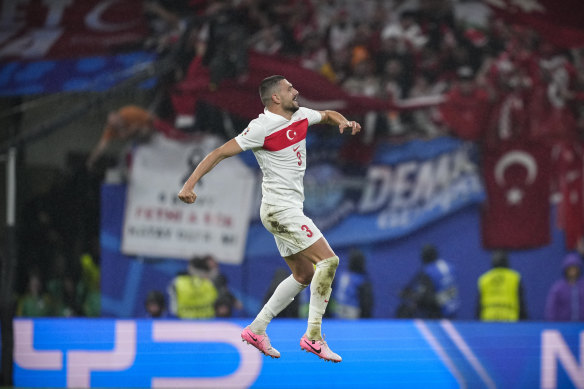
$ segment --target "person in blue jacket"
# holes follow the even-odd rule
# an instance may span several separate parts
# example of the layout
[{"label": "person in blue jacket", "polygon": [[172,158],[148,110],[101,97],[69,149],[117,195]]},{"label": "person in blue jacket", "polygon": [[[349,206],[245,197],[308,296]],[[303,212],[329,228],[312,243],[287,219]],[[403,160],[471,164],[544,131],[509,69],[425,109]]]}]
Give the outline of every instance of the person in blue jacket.
[{"label": "person in blue jacket", "polygon": [[437,248],[433,245],[427,244],[422,247],[421,253],[422,267],[400,294],[402,302],[397,311],[397,317],[405,318],[454,319],[459,311],[460,301],[456,277],[455,267],[450,261],[440,258]]},{"label": "person in blue jacket", "polygon": [[366,271],[366,259],[364,254],[359,250],[353,250],[350,254],[347,270],[340,272],[335,282],[334,295],[334,302],[333,317],[347,319],[370,318],[372,315],[373,301],[373,288]]}]

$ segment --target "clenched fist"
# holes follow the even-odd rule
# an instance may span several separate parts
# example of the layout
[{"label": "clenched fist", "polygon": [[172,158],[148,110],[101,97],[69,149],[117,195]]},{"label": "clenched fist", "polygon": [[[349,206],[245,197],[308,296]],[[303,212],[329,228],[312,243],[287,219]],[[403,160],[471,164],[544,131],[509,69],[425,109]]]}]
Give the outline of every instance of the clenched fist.
[{"label": "clenched fist", "polygon": [[182,188],[178,195],[179,199],[185,203],[190,204],[194,203],[197,197],[193,190],[188,190],[184,188]]},{"label": "clenched fist", "polygon": [[349,121],[339,124],[339,132],[342,134],[346,128],[351,130],[351,135],[354,135],[361,131],[361,126],[358,122],[352,121]]}]

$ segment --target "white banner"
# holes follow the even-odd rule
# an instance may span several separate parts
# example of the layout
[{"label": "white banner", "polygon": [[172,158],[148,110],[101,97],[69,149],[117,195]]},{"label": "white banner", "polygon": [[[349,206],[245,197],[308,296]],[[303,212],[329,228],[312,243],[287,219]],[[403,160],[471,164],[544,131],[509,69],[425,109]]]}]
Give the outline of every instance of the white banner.
[{"label": "white banner", "polygon": [[177,197],[178,192],[197,164],[211,151],[222,143],[218,138],[206,136],[192,142],[181,142],[157,136],[149,144],[138,147],[134,153],[131,177],[129,182],[124,223],[122,250],[123,254],[189,259],[196,255],[212,255],[221,263],[240,264],[243,259],[252,203],[252,198],[256,180],[254,172],[236,157],[223,160],[194,187],[198,197],[195,204],[184,204]]}]

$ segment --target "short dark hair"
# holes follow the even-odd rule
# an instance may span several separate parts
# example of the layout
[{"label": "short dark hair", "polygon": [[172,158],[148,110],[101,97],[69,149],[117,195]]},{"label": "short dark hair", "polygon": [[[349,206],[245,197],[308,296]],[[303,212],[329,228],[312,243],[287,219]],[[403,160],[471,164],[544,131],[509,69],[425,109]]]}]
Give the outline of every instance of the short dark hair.
[{"label": "short dark hair", "polygon": [[423,263],[425,264],[433,262],[438,258],[438,252],[435,246],[431,244],[427,244],[422,247],[421,254],[421,258]]},{"label": "short dark hair", "polygon": [[207,258],[195,256],[189,261],[189,265],[195,269],[202,271],[209,271],[209,266],[206,259]]},{"label": "short dark hair", "polygon": [[350,253],[349,258],[349,262],[348,267],[350,271],[357,273],[366,274],[366,261],[365,256],[363,252],[357,249],[353,249]]},{"label": "short dark hair", "polygon": [[165,306],[165,300],[164,296],[161,291],[155,290],[151,290],[148,294],[146,300],[145,299],[146,304],[151,303],[155,303],[164,308]]},{"label": "short dark hair", "polygon": [[502,250],[496,250],[492,255],[492,260],[491,258],[492,266],[493,267],[503,267],[508,268],[509,266],[509,261],[508,256],[506,251]]},{"label": "short dark hair", "polygon": [[273,93],[274,89],[279,83],[282,80],[286,77],[279,75],[273,75],[266,78],[260,83],[259,90],[260,97],[265,107],[271,102],[271,97]]}]

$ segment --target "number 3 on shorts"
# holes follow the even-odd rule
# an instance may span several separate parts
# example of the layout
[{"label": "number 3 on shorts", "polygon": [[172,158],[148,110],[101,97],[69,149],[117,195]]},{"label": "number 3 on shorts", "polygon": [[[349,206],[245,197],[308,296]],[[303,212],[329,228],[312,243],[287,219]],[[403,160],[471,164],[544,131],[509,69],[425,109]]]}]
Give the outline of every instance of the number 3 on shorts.
[{"label": "number 3 on shorts", "polygon": [[301,228],[303,231],[307,231],[306,232],[307,237],[312,237],[313,235],[312,231],[311,231],[307,225],[302,225]]}]

